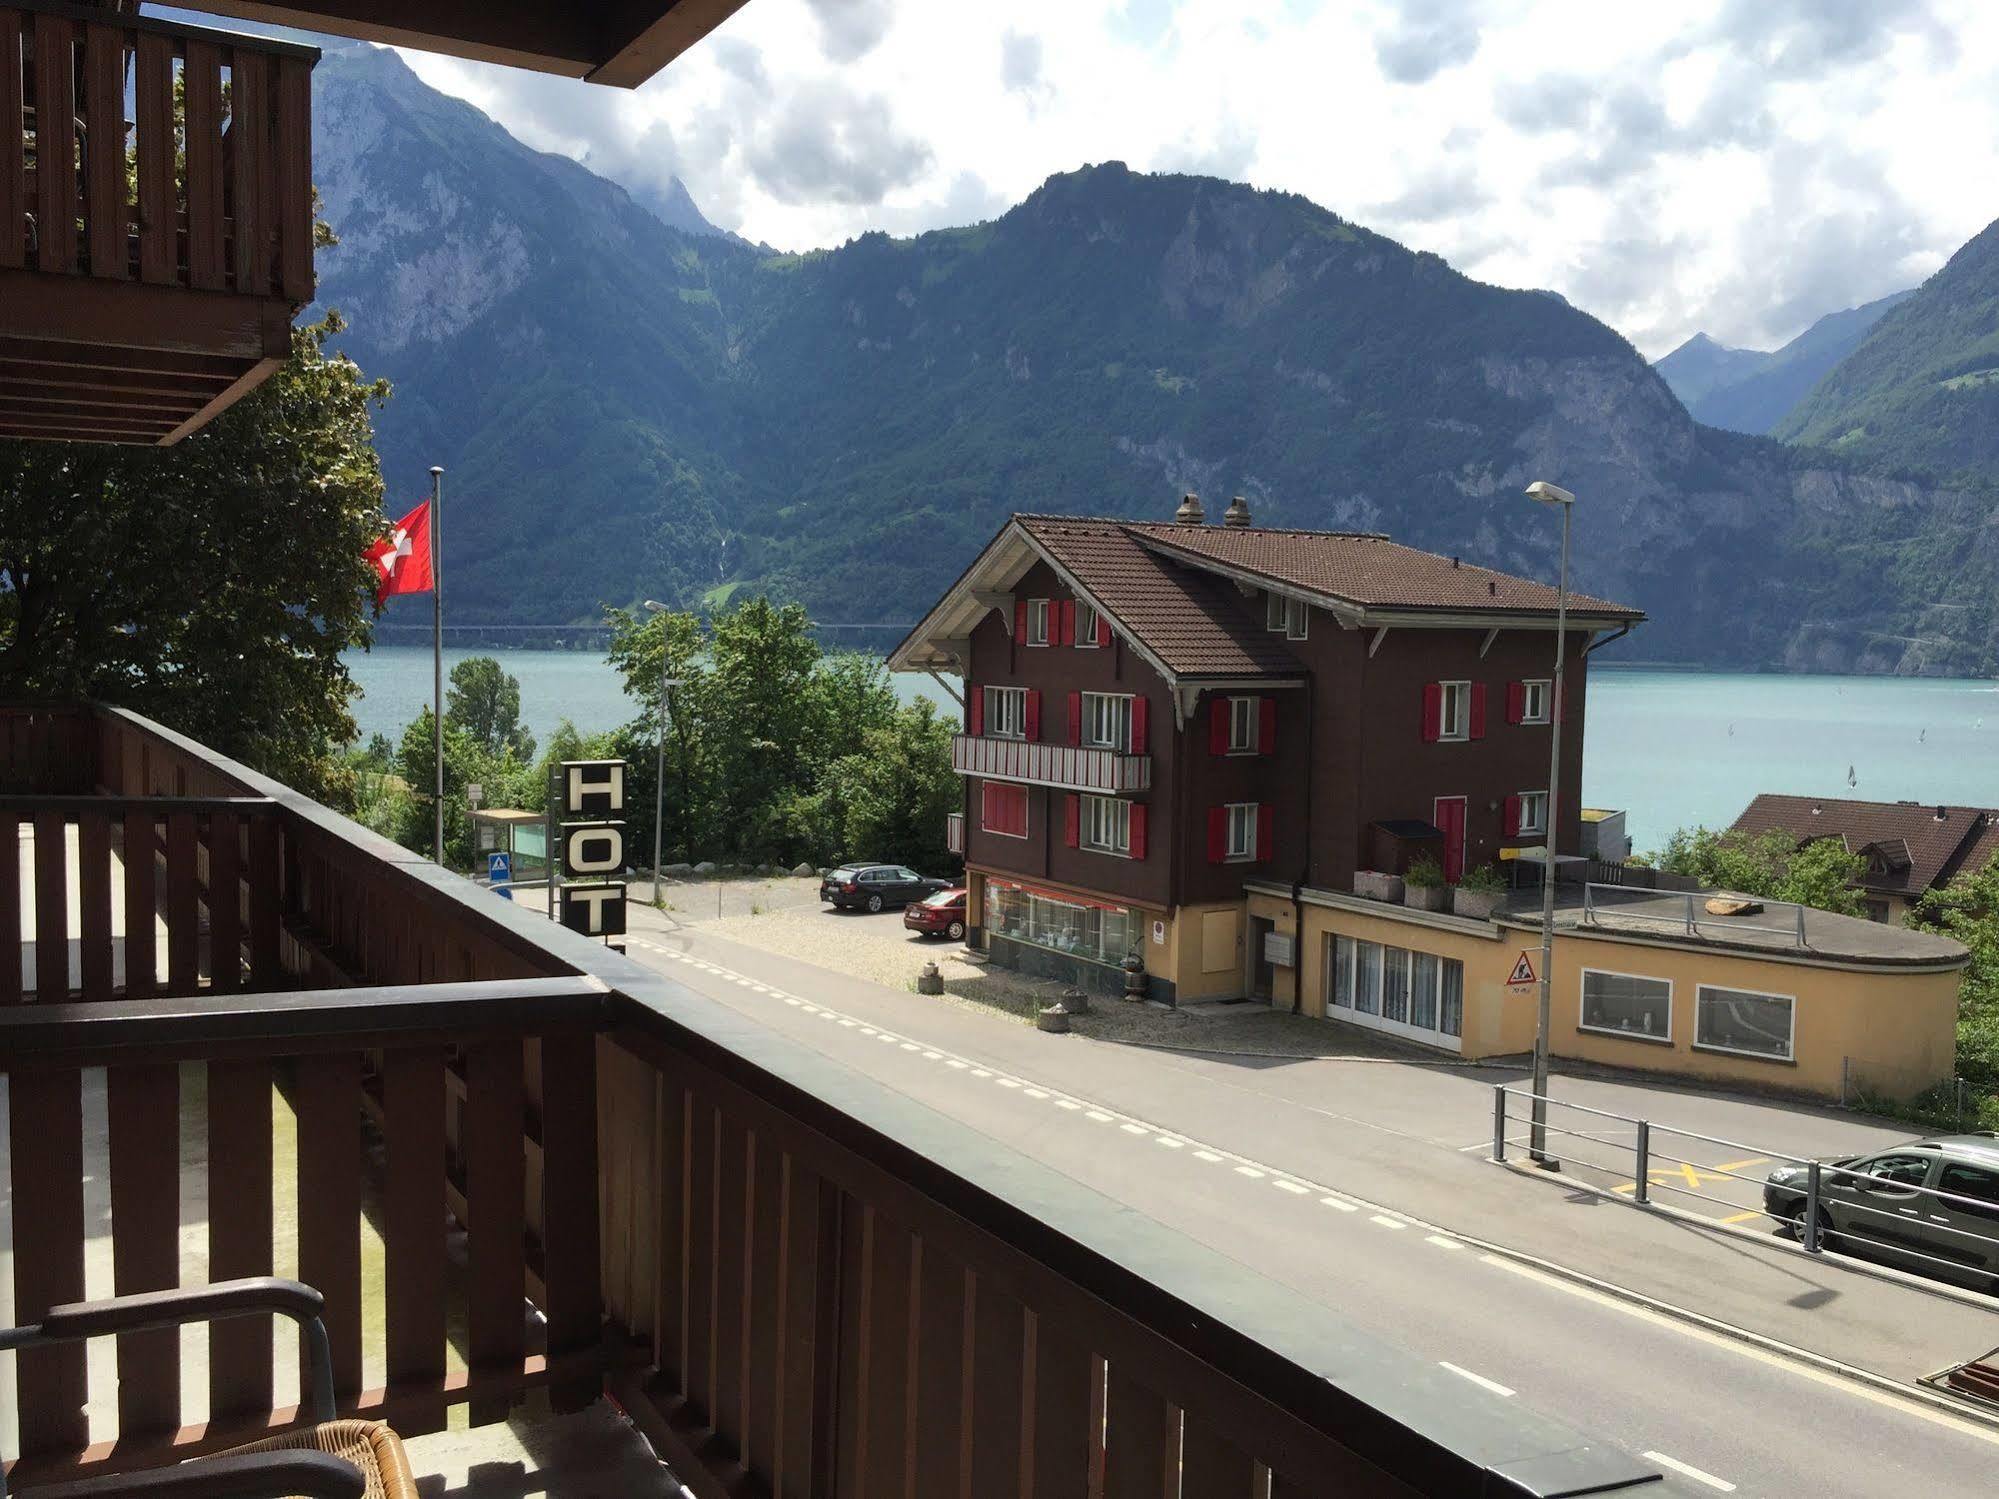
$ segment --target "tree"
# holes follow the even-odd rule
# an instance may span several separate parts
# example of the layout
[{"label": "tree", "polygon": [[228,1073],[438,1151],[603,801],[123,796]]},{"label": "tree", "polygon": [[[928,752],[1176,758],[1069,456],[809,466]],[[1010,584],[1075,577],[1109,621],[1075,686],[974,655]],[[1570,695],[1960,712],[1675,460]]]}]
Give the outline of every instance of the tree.
[{"label": "tree", "polygon": [[1946,886],[1926,891],[1909,914],[1907,925],[1951,937],[1971,951],[1960,990],[1957,1053],[1959,1074],[1986,1088],[1999,1087],[1999,856],[1980,869],[1963,871]]},{"label": "tree", "polygon": [[1660,870],[1694,878],[1704,886],[1856,916],[1863,914],[1861,898],[1851,885],[1865,872],[1865,860],[1849,852],[1836,839],[1818,838],[1799,845],[1789,834],[1775,830],[1759,833],[1698,827],[1677,829],[1657,858]]},{"label": "tree", "polygon": [[519,760],[532,761],[534,754],[534,737],[520,725],[520,691],[518,679],[504,672],[496,658],[476,655],[460,662],[451,669],[445,709],[446,726],[463,732],[490,757],[512,752]]},{"label": "tree", "polygon": [[12,699],[93,699],[133,708],[334,805],[352,805],[355,783],[339,748],[352,738],[351,683],[340,654],[369,637],[368,569],[360,558],[381,525],[382,483],[369,414],[388,389],[323,347],[342,324],[331,314],[319,324],[294,330],[291,356],[274,376],[199,432],[170,448],[0,441],[0,695]]},{"label": "tree", "polygon": [[956,725],[939,717],[934,703],[921,701],[894,709],[886,722],[864,730],[859,750],[832,761],[821,774],[821,798],[836,845],[825,851],[825,857],[891,857],[929,869],[947,868],[956,860],[945,845],[946,817],[960,807],[959,781],[952,770],[950,747]]}]

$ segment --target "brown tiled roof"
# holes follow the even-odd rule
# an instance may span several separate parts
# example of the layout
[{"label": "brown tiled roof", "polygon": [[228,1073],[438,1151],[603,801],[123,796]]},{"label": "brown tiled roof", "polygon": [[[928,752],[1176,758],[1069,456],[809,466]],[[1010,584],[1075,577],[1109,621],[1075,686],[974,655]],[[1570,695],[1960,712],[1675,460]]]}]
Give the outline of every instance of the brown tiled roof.
[{"label": "brown tiled roof", "polygon": [[1760,794],[1736,820],[1733,828],[1752,833],[1780,830],[1799,843],[1826,836],[1841,838],[1846,849],[1857,853],[1877,845],[1893,864],[1905,856],[1907,865],[1864,877],[1859,883],[1869,891],[1915,897],[1955,872],[1977,841],[1994,838],[1994,814],[1976,807],[1944,806],[1941,819],[1936,805]]},{"label": "brown tiled roof", "polygon": [[[1204,559],[1313,593],[1365,607],[1497,613],[1554,614],[1558,591],[1552,586],[1404,546],[1375,534],[1126,522],[1125,529],[1150,545],[1196,560]],[[1635,621],[1643,618],[1641,611],[1571,591],[1568,603],[1571,612]]]},{"label": "brown tiled roof", "polygon": [[1252,676],[1300,674],[1303,668],[1278,637],[1256,627],[1235,587],[1214,574],[1175,564],[1140,545],[1127,525],[1118,522],[1043,516],[1019,516],[1020,526],[1110,614],[1115,624],[1144,644],[1176,676]]}]

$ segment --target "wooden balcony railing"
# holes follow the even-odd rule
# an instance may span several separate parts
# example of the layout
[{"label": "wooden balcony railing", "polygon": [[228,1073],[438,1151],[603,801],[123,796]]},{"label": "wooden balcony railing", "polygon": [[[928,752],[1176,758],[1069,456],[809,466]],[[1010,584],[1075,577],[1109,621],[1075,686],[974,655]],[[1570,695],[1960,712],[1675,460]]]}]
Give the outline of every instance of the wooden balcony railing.
[{"label": "wooden balcony railing", "polygon": [[[341,1403],[421,1433],[464,1404],[474,1425],[503,1418],[524,1389],[545,1383],[563,1408],[610,1390],[699,1499],[965,1495],[1081,1499],[1283,1499],[1306,1495],[1610,1493],[1653,1470],[1362,1336],[1316,1305],[721,1004],[382,842],[303,798],[123,712],[0,711],[0,764],[20,791],[0,800],[0,822],[44,841],[152,866],[168,957],[151,997],[104,995],[101,982],[24,983],[0,1001],[0,1063],[10,1102],[16,1319],[81,1294],[91,1255],[107,1260],[119,1292],[174,1284],[182,1239],[205,1214],[209,1278],[269,1271],[295,1229],[298,1274],[325,1293]],[[205,1401],[180,1386],[169,1334],[120,1339],[115,1383],[70,1348],[19,1355],[20,1482],[89,1473],[208,1450],[293,1421],[267,1327],[214,1328]],[[43,900],[83,879],[56,878],[52,860],[16,887],[44,953],[57,941]],[[141,889],[99,933],[130,945],[148,898]],[[85,1178],[109,1177],[109,1226],[86,1212]],[[108,1133],[90,1133],[98,1068]],[[107,804],[101,815],[75,805],[80,782]],[[249,855],[261,825],[276,857]]]},{"label": "wooden balcony railing", "polygon": [[0,14],[0,435],[136,442],[172,441],[202,424],[269,374],[288,351],[290,315],[313,296],[313,232],[310,172],[310,74],[318,53],[312,48],[47,0],[17,0]]},{"label": "wooden balcony railing", "polygon": [[1151,786],[1151,757],[1111,750],[962,734],[952,737],[953,769],[961,775],[1113,794],[1148,791]]}]

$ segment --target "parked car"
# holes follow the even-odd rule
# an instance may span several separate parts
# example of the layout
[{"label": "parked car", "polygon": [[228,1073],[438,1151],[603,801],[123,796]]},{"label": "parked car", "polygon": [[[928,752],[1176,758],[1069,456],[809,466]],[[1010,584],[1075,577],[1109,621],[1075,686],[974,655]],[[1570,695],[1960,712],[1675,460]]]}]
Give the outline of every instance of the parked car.
[{"label": "parked car", "polygon": [[822,879],[819,899],[838,908],[863,909],[871,913],[923,899],[949,885],[947,881],[925,877],[903,866],[877,863],[853,863],[836,868]]},{"label": "parked car", "polygon": [[[1907,1268],[1991,1290],[1999,1273],[1999,1135],[1989,1132],[1913,1141],[1870,1154],[1822,1161],[1818,1211],[1821,1240],[1836,1248],[1850,1247],[1893,1260]],[[1807,1165],[1780,1166],[1768,1174],[1764,1191],[1765,1211],[1787,1225],[1787,1232],[1800,1233],[1807,1202]]]},{"label": "parked car", "polygon": [[953,941],[963,940],[966,930],[967,890],[963,887],[947,887],[920,901],[911,903],[904,909],[904,926],[925,936],[943,936]]}]

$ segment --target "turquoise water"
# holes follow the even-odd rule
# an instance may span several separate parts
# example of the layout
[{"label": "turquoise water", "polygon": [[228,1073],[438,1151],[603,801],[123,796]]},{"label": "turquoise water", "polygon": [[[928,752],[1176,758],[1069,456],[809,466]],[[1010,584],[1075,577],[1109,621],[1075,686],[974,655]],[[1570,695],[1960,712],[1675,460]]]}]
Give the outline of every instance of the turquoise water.
[{"label": "turquoise water", "polygon": [[[1656,847],[1676,826],[1729,823],[1758,791],[1999,806],[1999,685],[1988,681],[1671,672],[1597,666],[1592,671],[1587,705],[1584,792],[1588,804],[1627,810],[1629,831],[1641,850]],[[616,726],[635,712],[604,658],[581,651],[447,651],[447,666],[468,654],[493,654],[521,683],[524,721],[540,739],[565,717],[587,732]],[[431,698],[430,655],[425,648],[388,647],[350,657],[349,665],[364,694],[355,710],[364,736],[380,730],[394,738]],[[903,700],[941,695],[928,677],[896,677]]]}]

